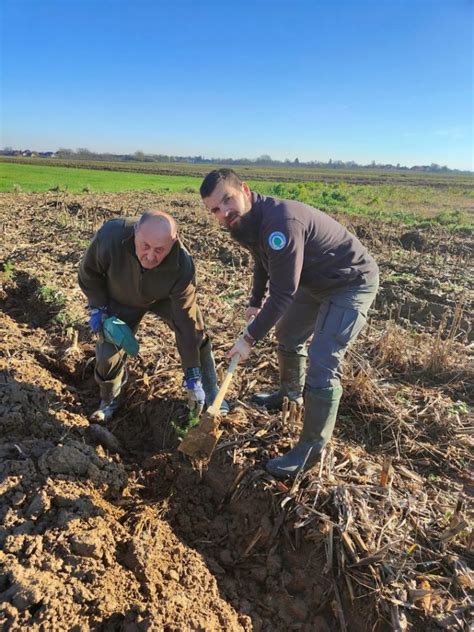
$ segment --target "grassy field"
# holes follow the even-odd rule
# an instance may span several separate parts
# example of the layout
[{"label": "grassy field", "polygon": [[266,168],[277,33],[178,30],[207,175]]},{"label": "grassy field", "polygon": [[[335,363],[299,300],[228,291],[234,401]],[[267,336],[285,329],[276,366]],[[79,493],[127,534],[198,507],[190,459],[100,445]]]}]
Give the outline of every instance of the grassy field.
[{"label": "grassy field", "polygon": [[20,190],[31,192],[47,191],[55,188],[66,189],[71,192],[117,192],[135,190],[150,190],[160,192],[181,192],[190,187],[198,188],[201,178],[189,176],[170,176],[91,169],[71,168],[52,166],[18,164],[14,163],[2,163],[0,167],[0,191],[9,192]]},{"label": "grassy field", "polygon": [[[343,172],[337,174],[338,181],[311,180],[303,181],[285,180],[283,171],[280,181],[274,179],[275,170],[269,170],[269,180],[261,179],[262,171],[244,173],[245,168],[239,171],[252,188],[265,194],[304,202],[328,212],[358,214],[415,224],[425,221],[440,223],[450,227],[471,226],[474,218],[474,189],[464,181],[453,175],[449,187],[445,176],[434,179],[433,174],[417,175],[418,181],[416,187],[413,181],[400,183],[395,175],[391,178],[387,176],[377,182],[354,181],[345,177]],[[159,193],[193,193],[197,195],[203,175],[211,168],[207,165],[198,165],[207,168],[198,176],[167,173],[149,173],[113,170],[102,163],[102,169],[51,166],[51,161],[47,164],[23,164],[16,161],[7,161],[0,164],[0,192],[39,192],[51,190],[66,190],[72,193],[87,193],[137,191],[147,190]]]},{"label": "grassy field", "polygon": [[[353,169],[341,169],[294,167],[258,166],[253,164],[235,166],[235,170],[246,180],[256,180],[294,182],[309,181],[332,182],[344,181],[350,183],[368,184],[387,183],[417,186],[424,185],[449,188],[455,186],[474,188],[474,174],[420,172],[407,170]],[[40,166],[76,168],[164,175],[192,176],[202,178],[212,169],[224,165],[212,164],[198,164],[183,162],[169,162],[163,163],[151,162],[90,160],[25,157],[13,157],[1,156],[0,161],[15,164],[26,164]]]}]

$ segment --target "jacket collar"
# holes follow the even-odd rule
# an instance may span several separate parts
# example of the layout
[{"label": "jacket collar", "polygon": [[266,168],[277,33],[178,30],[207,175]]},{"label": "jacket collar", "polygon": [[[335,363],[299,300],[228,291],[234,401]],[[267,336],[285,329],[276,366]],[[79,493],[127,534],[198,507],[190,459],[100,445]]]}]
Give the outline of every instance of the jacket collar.
[{"label": "jacket collar", "polygon": [[251,201],[252,205],[251,208],[251,212],[261,215],[262,207],[266,197],[256,192],[251,191]]}]

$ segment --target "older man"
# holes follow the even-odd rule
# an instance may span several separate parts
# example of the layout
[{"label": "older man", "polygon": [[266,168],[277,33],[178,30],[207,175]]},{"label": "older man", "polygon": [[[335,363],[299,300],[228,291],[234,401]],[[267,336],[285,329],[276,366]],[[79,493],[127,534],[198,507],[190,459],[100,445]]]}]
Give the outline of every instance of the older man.
[{"label": "older man", "polygon": [[[255,317],[244,334],[235,344],[228,355],[239,353],[244,360],[248,357],[255,342],[260,340],[276,325],[280,386],[275,393],[257,395],[254,399],[257,404],[273,409],[280,407],[285,396],[299,403],[304,402],[305,409],[303,429],[297,445],[285,455],[271,460],[267,464],[268,471],[278,477],[292,476],[316,463],[323,448],[332,436],[342,390],[340,383],[342,359],[349,345],[357,336],[366,322],[366,315],[378,289],[378,269],[376,263],[356,237],[328,215],[319,210],[295,201],[275,199],[252,192],[232,169],[219,169],[208,174],[202,183],[200,191],[205,205],[238,242],[250,251],[254,259],[253,287],[245,318]],[[306,341],[313,336],[309,349],[309,366],[305,379]]]},{"label": "older man", "polygon": [[[79,266],[79,285],[87,298],[90,315],[89,323],[92,330],[100,335],[105,319],[113,315],[125,322],[134,333],[147,310],[152,312],[167,323],[174,333],[183,368],[189,408],[199,415],[205,404],[210,405],[217,393],[217,380],[210,339],[204,332],[203,320],[196,302],[195,269],[192,258],[178,238],[176,222],[169,214],[158,210],[148,210],[138,219],[114,219],[106,222],[94,237]],[[101,403],[90,419],[97,421],[108,421],[116,410],[121,389],[126,380],[125,351],[100,336],[96,348],[95,378],[99,385]],[[222,412],[227,412],[228,406],[224,402]]]}]

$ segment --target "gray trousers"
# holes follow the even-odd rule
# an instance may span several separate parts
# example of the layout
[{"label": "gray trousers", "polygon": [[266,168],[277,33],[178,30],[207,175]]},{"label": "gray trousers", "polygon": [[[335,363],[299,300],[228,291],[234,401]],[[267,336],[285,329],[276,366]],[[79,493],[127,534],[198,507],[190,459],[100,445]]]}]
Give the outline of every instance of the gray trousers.
[{"label": "gray trousers", "polygon": [[[350,343],[354,341],[366,323],[367,313],[376,295],[379,283],[378,278],[360,286],[341,288],[318,293],[302,287],[298,289],[293,302],[276,326],[276,334],[279,349],[287,352],[310,357],[305,382],[311,387],[317,389],[339,386],[342,372],[342,361]],[[306,343],[312,334],[312,339],[307,353]]]},{"label": "gray trousers", "polygon": [[[95,378],[96,382],[103,385],[105,382],[114,383],[121,378],[126,354],[122,349],[104,340],[99,340],[96,345],[96,355]],[[142,319],[147,311],[154,313],[170,327],[172,331],[175,331],[173,320],[170,300],[163,300],[153,304],[146,309],[124,306],[118,303],[110,301],[107,310],[109,314],[118,316],[122,320],[130,327],[135,334]],[[202,338],[201,345],[205,340],[204,329],[202,316],[198,307],[198,327],[202,334]]]}]

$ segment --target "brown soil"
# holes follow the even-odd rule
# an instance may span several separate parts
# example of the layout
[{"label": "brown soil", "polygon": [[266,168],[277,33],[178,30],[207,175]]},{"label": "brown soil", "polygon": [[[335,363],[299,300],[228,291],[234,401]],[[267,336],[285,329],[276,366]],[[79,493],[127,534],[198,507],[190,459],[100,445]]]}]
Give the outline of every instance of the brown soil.
[{"label": "brown soil", "polygon": [[[390,609],[379,607],[372,593],[352,595],[327,562],[327,523],[310,522],[300,528],[301,514],[287,488],[264,473],[264,460],[287,447],[289,439],[276,416],[248,407],[249,394],[276,381],[274,342],[271,338],[238,373],[229,396],[235,408],[224,424],[224,436],[207,470],[194,469],[176,449],[178,441],[174,428],[186,421],[179,361],[172,336],[163,324],[147,315],[140,331],[141,355],[129,365],[130,376],[119,412],[109,426],[121,449],[111,451],[89,428],[88,417],[98,402],[93,375],[93,340],[86,326],[85,300],[76,283],[77,264],[95,229],[112,216],[139,214],[147,205],[159,203],[174,214],[198,267],[200,299],[220,366],[225,366],[224,354],[242,326],[243,308],[249,285],[248,255],[234,246],[209,220],[193,196],[162,199],[149,193],[98,196],[4,195],[0,201],[1,252],[0,385],[0,627],[6,630],[278,630],[320,631],[390,629]],[[421,409],[433,392],[445,408],[468,400],[464,374],[448,361],[441,371],[428,371],[420,341],[418,355],[405,361],[393,352],[382,368],[379,341],[389,319],[408,327],[431,347],[452,332],[452,349],[464,349],[470,338],[465,267],[471,252],[470,237],[427,232],[410,238],[398,227],[341,218],[376,253],[384,277],[371,329],[355,351],[400,382],[399,395],[410,383]],[[340,464],[351,449],[354,463],[383,458],[387,437],[379,408],[367,409],[360,394],[355,358],[348,359],[346,393],[335,443]],[[418,477],[435,473],[460,493],[468,488],[463,469],[435,460],[409,463]],[[409,623],[418,629],[432,629],[437,612],[408,611]],[[430,441],[436,446],[436,437],[451,431],[440,424]],[[310,476],[301,489],[312,489]]]}]

